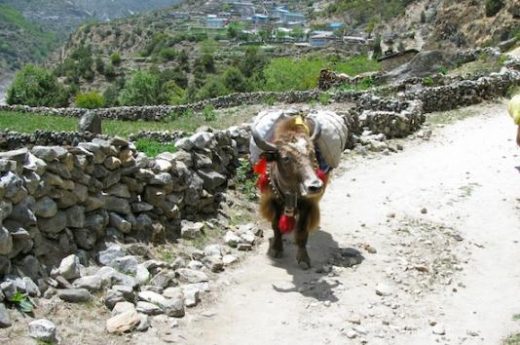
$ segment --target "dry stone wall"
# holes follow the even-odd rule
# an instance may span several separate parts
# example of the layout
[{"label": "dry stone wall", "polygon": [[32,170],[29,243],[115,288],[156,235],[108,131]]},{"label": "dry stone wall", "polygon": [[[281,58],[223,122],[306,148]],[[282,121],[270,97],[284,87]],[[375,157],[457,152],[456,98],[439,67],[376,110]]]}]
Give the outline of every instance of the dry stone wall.
[{"label": "dry stone wall", "polygon": [[[107,108],[91,110],[96,114],[102,118],[109,119],[132,120],[159,121],[178,116],[189,111],[202,111],[208,104],[216,108],[226,108],[243,105],[260,104],[269,101],[288,103],[304,103],[313,100],[317,101],[321,92],[318,90],[311,90],[307,91],[269,92],[237,93],[185,105],[172,106],[168,105],[148,106],[131,106]],[[20,105],[0,105],[0,111],[15,111],[28,113],[75,117],[80,118],[89,110],[77,108],[62,108],[32,107]],[[351,99],[355,99],[354,95]]]},{"label": "dry stone wall", "polygon": [[246,130],[237,127],[226,131],[196,133],[178,143],[176,152],[164,152],[153,160],[136,151],[130,142],[118,138],[108,139],[95,138],[90,142],[81,142],[76,146],[37,146],[0,153],[0,277],[10,273],[31,278],[35,282],[49,273],[49,269],[63,258],[79,250],[92,251],[101,238],[123,239],[127,236],[151,241],[158,236],[178,236],[181,219],[195,219],[197,215],[215,212],[222,191],[226,188],[227,181],[235,172],[239,152],[245,150],[243,143],[247,141],[248,134]]},{"label": "dry stone wall", "polygon": [[520,85],[520,72],[516,70],[506,70],[500,73],[493,73],[488,76],[481,77],[476,80],[464,80],[448,85],[422,89],[416,91],[405,93],[404,98],[408,100],[420,100],[423,104],[423,111],[427,113],[438,111],[444,111],[479,103],[483,101],[505,96],[512,87]]}]

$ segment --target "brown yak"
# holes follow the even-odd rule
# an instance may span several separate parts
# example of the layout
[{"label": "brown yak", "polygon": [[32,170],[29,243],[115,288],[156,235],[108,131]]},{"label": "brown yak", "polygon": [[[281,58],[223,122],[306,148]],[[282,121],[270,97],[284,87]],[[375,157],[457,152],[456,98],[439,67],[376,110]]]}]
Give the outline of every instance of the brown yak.
[{"label": "brown yak", "polygon": [[[265,174],[260,176],[259,182],[261,191],[260,210],[261,215],[272,223],[274,238],[270,245],[269,253],[275,257],[280,257],[283,251],[282,232],[289,232],[295,226],[295,241],[298,247],[296,259],[299,264],[306,264],[309,268],[311,264],[306,248],[309,233],[318,227],[320,219],[319,202],[325,190],[327,176],[319,170],[315,149],[315,142],[319,137],[321,130],[319,123],[308,118],[304,119],[300,116],[280,119],[276,125],[272,141],[265,141],[256,130],[252,131],[253,139],[258,147],[263,151],[261,156],[266,161]],[[312,127],[312,134],[308,129]],[[261,182],[264,177],[263,187]]]}]

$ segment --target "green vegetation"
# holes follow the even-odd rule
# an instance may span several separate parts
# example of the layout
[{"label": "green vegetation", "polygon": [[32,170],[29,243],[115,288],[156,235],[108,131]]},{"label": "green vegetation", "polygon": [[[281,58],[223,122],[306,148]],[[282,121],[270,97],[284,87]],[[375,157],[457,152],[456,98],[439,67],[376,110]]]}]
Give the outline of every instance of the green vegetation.
[{"label": "green vegetation", "polygon": [[499,72],[503,66],[507,56],[504,54],[498,57],[487,54],[481,54],[477,60],[464,64],[458,67],[446,72],[451,75],[458,75],[475,74]]},{"label": "green vegetation", "polygon": [[119,100],[122,105],[153,105],[162,103],[161,95],[161,91],[159,79],[157,76],[149,72],[143,71],[136,71],[125,85],[121,92]]},{"label": "green vegetation", "polygon": [[320,104],[325,105],[329,104],[331,99],[331,95],[328,93],[324,93],[326,92],[319,94],[319,100]]},{"label": "green vegetation", "polygon": [[0,32],[4,33],[4,39],[0,40],[0,67],[4,64],[10,68],[17,69],[26,63],[43,60],[57,45],[57,41],[54,35],[45,31],[40,27],[26,20],[20,12],[14,8],[4,4],[0,4]]},{"label": "green vegetation", "polygon": [[504,340],[503,345],[520,345],[520,332],[519,334],[515,334],[510,336],[506,339]]},{"label": "green vegetation", "polygon": [[383,20],[388,20],[397,16],[403,13],[406,6],[415,1],[416,0],[374,0],[370,1],[360,0],[340,0],[332,2],[327,9],[327,15],[338,15],[346,12],[359,23],[367,23],[375,18],[379,18]]},{"label": "green vegetation", "polygon": [[236,181],[238,186],[238,190],[247,197],[248,200],[253,201],[257,199],[256,186],[256,178],[252,170],[252,167],[248,159],[244,159],[240,161],[240,165],[237,169],[236,176]]},{"label": "green vegetation", "polygon": [[95,109],[104,107],[105,103],[105,100],[103,95],[96,91],[89,91],[91,92],[78,93],[75,98],[75,103],[78,108]]},{"label": "green vegetation", "polygon": [[111,54],[110,58],[112,65],[117,66],[121,63],[121,56],[119,52],[115,52]]},{"label": "green vegetation", "polygon": [[205,121],[209,122],[214,121],[217,119],[217,115],[215,111],[215,109],[212,105],[209,105],[205,106],[202,113],[205,120]]},{"label": "green vegetation", "polygon": [[327,59],[320,57],[308,57],[300,59],[290,58],[277,58],[272,60],[266,68],[264,72],[266,81],[265,84],[265,89],[269,91],[304,90],[315,88],[317,86],[318,78],[321,69],[325,68],[329,68],[337,72],[354,75],[379,69],[379,64],[375,61],[362,56],[358,56],[342,61],[335,61],[331,58]]},{"label": "green vegetation", "polygon": [[17,73],[7,93],[7,104],[21,104],[33,106],[38,106],[61,107],[67,105],[68,97],[68,93],[63,86],[59,84],[57,78],[49,71],[43,68],[32,65],[26,65],[22,70]]},{"label": "green vegetation", "polygon": [[17,291],[11,297],[7,299],[8,304],[12,305],[21,312],[26,314],[30,314],[32,313],[34,308],[34,304],[30,301],[26,294],[23,294]]},{"label": "green vegetation", "polygon": [[504,6],[504,1],[502,0],[486,0],[485,4],[485,8],[486,16],[491,17],[495,16]]},{"label": "green vegetation", "polygon": [[154,157],[163,152],[175,152],[177,147],[172,143],[163,143],[148,139],[139,139],[136,143],[136,147],[138,151],[144,152],[148,157]]}]

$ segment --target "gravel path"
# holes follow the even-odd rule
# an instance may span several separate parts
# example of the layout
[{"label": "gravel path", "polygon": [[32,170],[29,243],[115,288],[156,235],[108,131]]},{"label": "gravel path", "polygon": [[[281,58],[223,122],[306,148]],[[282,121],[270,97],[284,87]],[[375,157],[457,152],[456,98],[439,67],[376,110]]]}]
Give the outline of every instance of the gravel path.
[{"label": "gravel path", "polygon": [[520,311],[518,289],[520,285],[520,167],[519,151],[513,143],[514,129],[502,103],[469,108],[478,115],[448,125],[434,126],[432,138],[407,141],[403,152],[389,155],[373,154],[369,157],[347,157],[322,202],[322,228],[310,238],[309,249],[314,268],[305,272],[296,265],[292,245],[286,246],[285,258],[274,261],[265,256],[268,243],[230,275],[229,282],[214,304],[179,330],[180,336],[189,345],[281,344],[497,344],[510,333],[520,329],[520,324],[511,318]]}]

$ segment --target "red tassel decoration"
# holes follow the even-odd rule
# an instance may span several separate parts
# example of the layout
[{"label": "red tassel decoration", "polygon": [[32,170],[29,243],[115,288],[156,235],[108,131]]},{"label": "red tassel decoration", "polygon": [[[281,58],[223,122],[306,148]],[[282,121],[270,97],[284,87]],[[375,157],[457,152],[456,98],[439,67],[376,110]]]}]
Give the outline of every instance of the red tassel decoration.
[{"label": "red tassel decoration", "polygon": [[319,169],[316,172],[316,173],[318,177],[322,182],[326,184],[328,179],[328,175],[323,170]]},{"label": "red tassel decoration", "polygon": [[295,218],[294,216],[290,216],[283,214],[279,220],[278,224],[278,228],[282,234],[286,234],[291,232],[294,229],[295,225]]},{"label": "red tassel decoration", "polygon": [[267,160],[264,158],[262,158],[255,164],[253,169],[254,173],[258,174],[259,175],[265,174],[267,170]]},{"label": "red tassel decoration", "polygon": [[256,184],[259,189],[261,192],[265,192],[267,190],[269,183],[269,178],[267,174],[265,172],[258,177],[257,182]]}]

